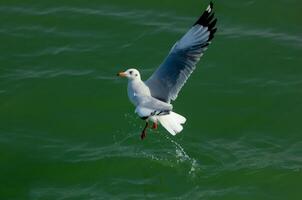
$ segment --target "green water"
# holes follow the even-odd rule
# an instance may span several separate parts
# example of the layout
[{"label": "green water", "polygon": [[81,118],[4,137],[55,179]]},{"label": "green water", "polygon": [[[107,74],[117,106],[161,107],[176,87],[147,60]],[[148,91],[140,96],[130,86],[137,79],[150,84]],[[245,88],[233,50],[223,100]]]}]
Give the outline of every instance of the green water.
[{"label": "green water", "polygon": [[154,0],[150,1],[133,0],[71,1],[32,1],[0,1],[0,200],[41,200],[158,199],[221,199],[226,200],[249,199],[279,199],[302,200],[302,134],[301,112],[302,108],[302,43],[301,0],[253,1],[234,0],[214,2],[218,21],[218,31],[216,37],[174,104],[175,111],[185,116],[187,120],[184,131],[175,137],[171,136],[162,128],[155,132],[151,131],[143,142],[138,138],[145,123],[137,118],[126,94],[126,81],[115,77],[116,72],[132,67],[139,68],[145,80],[161,62],[173,44],[191,25],[207,5],[207,1]]}]

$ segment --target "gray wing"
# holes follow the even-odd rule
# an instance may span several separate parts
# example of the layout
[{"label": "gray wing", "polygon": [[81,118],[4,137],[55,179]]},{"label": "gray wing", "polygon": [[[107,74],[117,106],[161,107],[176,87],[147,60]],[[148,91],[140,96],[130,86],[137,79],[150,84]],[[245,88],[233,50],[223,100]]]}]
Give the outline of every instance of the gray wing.
[{"label": "gray wing", "polygon": [[150,96],[146,96],[136,95],[135,97],[138,103],[138,106],[154,110],[163,111],[170,111],[174,108],[173,107],[172,105],[165,102],[159,100],[155,98]]},{"label": "gray wing", "polygon": [[144,83],[150,88],[151,95],[156,98],[162,101],[169,102],[176,99],[178,94],[180,90],[195,68],[197,63],[200,59],[210,42],[212,40],[217,29],[215,26],[217,21],[214,17],[213,7],[213,3],[210,4],[193,26],[172,48],[169,54],[164,61],[148,80]]}]

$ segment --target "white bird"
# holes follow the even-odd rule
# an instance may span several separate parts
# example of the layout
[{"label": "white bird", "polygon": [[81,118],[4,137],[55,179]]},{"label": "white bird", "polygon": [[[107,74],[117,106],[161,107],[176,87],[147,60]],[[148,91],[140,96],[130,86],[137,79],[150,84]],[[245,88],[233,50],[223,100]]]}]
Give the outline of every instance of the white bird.
[{"label": "white bird", "polygon": [[128,78],[128,96],[130,100],[136,107],[135,112],[141,118],[147,122],[141,134],[141,139],[144,139],[146,135],[146,130],[149,125],[149,120],[153,122],[153,128],[156,129],[158,122],[170,133],[174,135],[182,131],[183,127],[182,124],[186,123],[186,118],[172,111],[173,107],[170,100],[176,100],[179,92],[195,68],[197,63],[210,43],[213,38],[217,28],[215,27],[217,20],[214,16],[213,7],[212,1],[207,8],[196,22],[180,40],[176,42],[163,62],[147,81],[142,81],[139,71],[135,69],[129,69],[123,72],[118,73],[118,76]]}]

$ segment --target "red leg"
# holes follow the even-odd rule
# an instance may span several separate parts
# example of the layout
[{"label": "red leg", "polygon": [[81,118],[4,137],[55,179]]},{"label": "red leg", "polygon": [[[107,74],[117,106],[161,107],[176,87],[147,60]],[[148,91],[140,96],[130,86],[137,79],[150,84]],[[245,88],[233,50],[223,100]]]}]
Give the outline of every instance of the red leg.
[{"label": "red leg", "polygon": [[158,124],[155,122],[154,121],[152,128],[153,129],[157,129],[158,128]]},{"label": "red leg", "polygon": [[146,130],[149,124],[147,121],[146,124],[141,134],[141,139],[143,140],[146,136]]},{"label": "red leg", "polygon": [[141,136],[141,140],[143,140],[146,136],[146,132],[144,131],[142,132],[140,138]]}]

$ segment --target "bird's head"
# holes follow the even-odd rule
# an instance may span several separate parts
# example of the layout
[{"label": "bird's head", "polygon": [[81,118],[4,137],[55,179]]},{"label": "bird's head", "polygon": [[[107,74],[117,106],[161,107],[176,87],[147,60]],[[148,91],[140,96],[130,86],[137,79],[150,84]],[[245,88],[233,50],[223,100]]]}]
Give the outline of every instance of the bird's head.
[{"label": "bird's head", "polygon": [[129,69],[123,72],[119,72],[117,75],[121,77],[125,77],[129,79],[127,80],[134,80],[138,79],[139,80],[141,79],[140,74],[138,70],[131,68],[133,69]]}]

